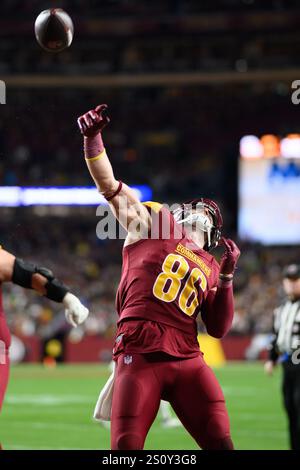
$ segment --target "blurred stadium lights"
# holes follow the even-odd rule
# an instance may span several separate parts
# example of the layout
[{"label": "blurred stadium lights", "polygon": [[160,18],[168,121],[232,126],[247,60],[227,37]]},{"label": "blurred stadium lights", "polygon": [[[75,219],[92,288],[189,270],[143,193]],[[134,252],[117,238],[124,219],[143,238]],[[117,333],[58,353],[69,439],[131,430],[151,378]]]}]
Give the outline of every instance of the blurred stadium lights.
[{"label": "blurred stadium lights", "polygon": [[[90,206],[94,205],[107,204],[106,200],[99,193],[95,187],[16,187],[4,187],[0,187],[0,207],[9,207],[32,206],[42,205],[45,206],[51,205],[52,206]],[[152,196],[152,189],[146,185],[132,186],[141,202],[142,201],[151,200]]]},{"label": "blurred stadium lights", "polygon": [[240,156],[243,158],[253,159],[262,158],[277,158],[281,157],[287,159],[300,159],[300,134],[293,133],[295,134],[289,134],[282,139],[279,135],[267,134],[260,137],[249,135],[242,137],[240,141]]}]

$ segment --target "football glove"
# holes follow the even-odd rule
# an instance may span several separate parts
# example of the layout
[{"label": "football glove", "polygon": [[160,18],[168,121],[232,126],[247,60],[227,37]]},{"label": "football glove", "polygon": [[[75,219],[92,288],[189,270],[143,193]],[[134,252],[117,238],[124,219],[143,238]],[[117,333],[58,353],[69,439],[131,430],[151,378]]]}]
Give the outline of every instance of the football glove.
[{"label": "football glove", "polygon": [[68,323],[74,327],[76,327],[84,322],[87,318],[89,314],[89,310],[84,306],[76,296],[68,292],[63,299],[63,303],[65,307],[65,316]]},{"label": "football glove", "polygon": [[94,109],[89,111],[83,115],[79,117],[77,121],[81,134],[86,137],[94,137],[100,133],[110,121],[107,115],[103,115],[107,108],[107,104],[103,104],[98,106]]}]

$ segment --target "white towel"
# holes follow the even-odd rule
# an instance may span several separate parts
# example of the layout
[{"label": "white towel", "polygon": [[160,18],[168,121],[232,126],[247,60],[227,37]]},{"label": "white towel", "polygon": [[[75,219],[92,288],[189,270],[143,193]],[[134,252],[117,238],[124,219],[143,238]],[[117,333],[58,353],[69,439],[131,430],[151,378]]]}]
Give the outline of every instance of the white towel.
[{"label": "white towel", "polygon": [[115,378],[115,374],[116,366],[114,361],[113,363],[113,371],[100,393],[98,400],[96,404],[93,416],[95,420],[100,421],[110,421],[111,417],[112,400],[114,383]]}]

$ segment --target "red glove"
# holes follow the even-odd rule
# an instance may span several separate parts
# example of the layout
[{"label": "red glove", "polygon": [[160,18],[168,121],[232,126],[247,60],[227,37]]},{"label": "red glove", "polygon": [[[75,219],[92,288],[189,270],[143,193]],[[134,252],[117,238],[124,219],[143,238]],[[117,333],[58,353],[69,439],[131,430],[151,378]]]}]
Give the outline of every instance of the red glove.
[{"label": "red glove", "polygon": [[233,275],[236,267],[237,262],[240,256],[240,251],[236,244],[232,240],[222,237],[220,244],[223,244],[225,248],[225,252],[223,254],[221,258],[220,265],[220,274],[222,274],[228,276]]},{"label": "red glove", "polygon": [[107,116],[103,116],[103,112],[107,109],[107,104],[103,104],[96,107],[96,109],[88,111],[88,112],[78,118],[77,122],[80,130],[82,134],[86,137],[94,137],[100,133],[101,133],[104,128],[110,121],[110,120]]},{"label": "red glove", "polygon": [[96,109],[88,111],[88,112],[78,118],[77,122],[80,130],[84,138],[84,153],[86,159],[90,159],[96,157],[104,151],[104,145],[102,139],[101,132],[110,121],[110,120],[105,114],[103,117],[103,113],[107,108],[107,104],[103,104],[96,107]]}]

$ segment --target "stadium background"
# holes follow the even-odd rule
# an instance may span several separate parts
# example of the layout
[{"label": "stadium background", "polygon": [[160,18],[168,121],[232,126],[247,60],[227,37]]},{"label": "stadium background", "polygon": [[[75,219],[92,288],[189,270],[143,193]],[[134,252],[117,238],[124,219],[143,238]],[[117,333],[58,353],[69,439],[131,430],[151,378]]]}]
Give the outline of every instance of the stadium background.
[{"label": "stadium background", "polygon": [[[185,0],[150,2],[133,0],[44,2],[31,0],[21,2],[4,0],[1,5],[0,34],[0,78],[7,83],[7,105],[1,107],[0,136],[0,170],[2,186],[89,186],[91,182],[83,160],[81,138],[76,127],[76,117],[100,102],[108,102],[111,123],[105,132],[105,141],[117,176],[130,184],[146,184],[152,188],[154,200],[172,203],[201,195],[217,199],[224,213],[226,235],[237,240],[239,140],[245,135],[280,134],[299,133],[298,107],[291,103],[291,82],[300,77],[299,6],[296,1],[217,0],[213,2]],[[19,366],[14,369],[6,406],[2,417],[4,438],[11,447],[94,447],[107,445],[107,430],[92,429],[86,409],[87,403],[94,402],[101,382],[105,377],[106,365],[53,369],[54,360],[72,362],[109,362],[115,322],[114,295],[119,281],[122,242],[97,240],[95,207],[60,206],[0,207],[1,244],[19,256],[48,266],[83,298],[92,312],[86,324],[75,331],[65,326],[63,312],[45,300],[14,286],[4,287],[5,310],[15,341],[15,359],[45,363],[50,369],[43,369],[39,366]],[[229,336],[221,342],[227,360],[254,360],[264,357],[274,309],[282,297],[280,282],[283,265],[299,259],[299,246],[266,247],[238,239],[242,254],[235,282],[236,310],[233,327]],[[260,364],[228,364],[218,371],[236,424],[234,434],[240,448],[286,448],[285,424],[279,403],[278,374],[272,383],[263,377]],[[57,55],[48,54],[37,46],[33,33],[33,22],[38,13],[49,6],[63,7],[71,14],[75,25],[74,43],[70,49]],[[41,436],[35,417],[51,411],[51,397],[67,410],[67,415],[62,415],[59,408],[55,419],[62,427],[88,425],[92,437],[84,442],[66,441],[59,445],[53,429],[40,418]],[[192,445],[181,429],[178,434],[171,434],[167,445],[182,448]],[[73,380],[80,391],[67,407],[67,400],[59,402],[61,395],[67,394]],[[149,445],[153,448],[161,444],[161,431],[158,424]],[[24,440],[20,433],[22,423],[32,430]],[[86,392],[80,384],[81,377],[86,377]],[[75,406],[79,413],[71,417],[71,409]],[[29,413],[19,413],[25,407]]]}]

